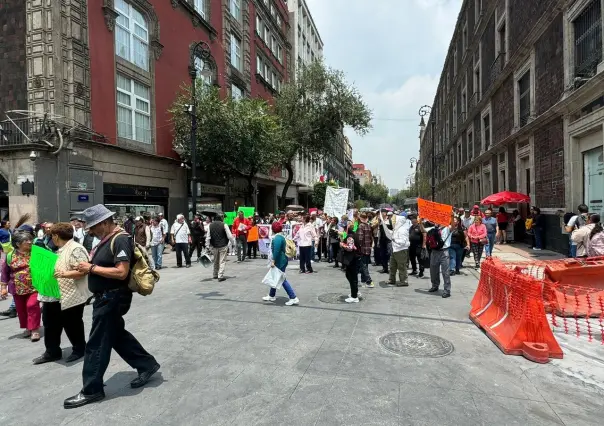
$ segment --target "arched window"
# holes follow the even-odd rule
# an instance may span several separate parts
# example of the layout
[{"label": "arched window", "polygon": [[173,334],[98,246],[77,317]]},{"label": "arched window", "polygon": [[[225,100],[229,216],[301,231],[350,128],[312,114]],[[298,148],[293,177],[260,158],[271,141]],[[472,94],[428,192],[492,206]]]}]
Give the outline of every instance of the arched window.
[{"label": "arched window", "polygon": [[149,71],[149,26],[143,15],[137,10],[124,0],[115,0],[115,9],[118,13],[115,30],[116,55],[132,63],[146,71]]}]

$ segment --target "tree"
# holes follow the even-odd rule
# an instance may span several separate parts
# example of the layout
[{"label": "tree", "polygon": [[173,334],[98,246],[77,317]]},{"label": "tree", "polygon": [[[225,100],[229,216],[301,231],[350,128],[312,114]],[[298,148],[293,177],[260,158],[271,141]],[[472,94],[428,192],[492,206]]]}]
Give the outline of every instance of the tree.
[{"label": "tree", "polygon": [[371,182],[371,183],[368,182],[363,185],[362,190],[364,193],[364,199],[369,202],[371,206],[376,207],[380,204],[386,203],[389,198],[388,189],[385,185]]},{"label": "tree", "polygon": [[[247,180],[247,188],[245,192],[245,205],[253,205],[254,184],[253,179],[260,173],[268,173],[283,162],[282,145],[279,138],[280,132],[279,122],[276,116],[272,114],[267,103],[263,100],[246,98],[235,101],[230,98],[221,99],[217,89],[207,87],[198,79],[197,86],[197,164],[206,172],[227,177],[239,176]],[[186,107],[191,101],[190,87],[186,87],[177,97],[170,110],[174,127],[174,145],[183,149],[185,158],[190,158],[190,146],[191,116]]]},{"label": "tree", "polygon": [[367,202],[364,200],[359,199],[354,202],[354,207],[357,209],[359,209],[367,207]]},{"label": "tree", "polygon": [[287,171],[288,175],[281,198],[283,204],[294,175],[293,162],[297,155],[301,154],[310,159],[317,161],[335,153],[339,137],[343,138],[343,129],[347,125],[360,135],[366,134],[371,127],[371,113],[357,89],[345,81],[343,72],[328,67],[320,60],[309,65],[300,67],[295,80],[283,86],[280,94],[275,101],[275,110],[282,127],[282,139],[285,146],[283,154],[283,166]]}]

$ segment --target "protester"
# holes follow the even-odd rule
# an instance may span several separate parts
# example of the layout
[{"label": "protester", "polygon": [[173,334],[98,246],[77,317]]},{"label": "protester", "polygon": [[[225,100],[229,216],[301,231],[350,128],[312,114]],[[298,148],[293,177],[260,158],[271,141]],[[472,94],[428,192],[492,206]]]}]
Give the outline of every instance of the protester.
[{"label": "protester", "polygon": [[[282,234],[283,228],[282,223],[277,221],[272,224],[271,226],[273,237],[271,244],[271,267],[276,267],[285,274],[288,264],[288,258],[286,254],[286,237]],[[299,300],[296,295],[288,280],[286,278],[282,285],[283,288],[289,297],[289,299],[285,304],[286,306],[299,305]],[[268,295],[263,297],[262,300],[272,302],[276,301],[276,288],[271,288]]]},{"label": "protester", "polygon": [[597,214],[592,214],[590,220],[594,226],[590,233],[588,242],[587,247],[587,251],[588,257],[604,256],[604,229],[601,222],[601,217]]},{"label": "protester", "polygon": [[234,221],[232,228],[232,232],[236,239],[236,247],[237,252],[238,262],[244,262],[247,252],[247,239],[248,233],[251,228],[251,223],[248,219],[244,218],[244,214],[243,211],[239,211],[237,217]]},{"label": "protester", "polygon": [[71,224],[73,228],[73,239],[77,242],[81,244],[83,243],[84,237],[84,232],[83,223],[79,217],[77,216],[73,216],[70,220]]},{"label": "protester", "polygon": [[[580,204],[577,208],[578,214],[572,216],[566,224],[565,227],[565,231],[570,234],[587,224],[588,218],[588,206],[584,204]],[[577,257],[577,244],[570,237],[570,251],[569,256],[572,258]]]},{"label": "protester", "polygon": [[396,273],[399,273],[400,284],[396,286],[408,286],[408,280],[407,269],[409,261],[409,229],[411,226],[411,222],[407,220],[406,213],[402,212],[398,217],[394,225],[393,230],[388,229],[386,221],[382,221],[382,231],[391,242],[392,249],[392,253],[390,257],[389,270],[389,277],[388,284],[392,285],[396,285]]},{"label": "protester", "polygon": [[190,228],[191,238],[190,248],[189,253],[189,258],[193,258],[192,257],[195,251],[197,251],[197,259],[201,256],[202,251],[205,240],[205,230],[199,214],[196,214]]},{"label": "protester", "polygon": [[339,244],[342,250],[342,263],[344,264],[346,272],[346,277],[350,286],[350,293],[346,299],[345,298],[346,303],[358,303],[361,295],[358,291],[358,263],[360,260],[361,254],[360,249],[361,243],[358,234],[354,232],[354,226],[353,222],[349,222],[346,231],[346,239]]},{"label": "protester", "polygon": [[41,356],[33,360],[33,365],[56,361],[62,358],[61,341],[61,336],[64,331],[72,345],[72,354],[66,359],[67,363],[74,362],[84,356],[86,344],[83,317],[85,303],[92,295],[88,289],[87,275],[76,270],[80,263],[89,261],[88,253],[84,247],[74,239],[74,227],[68,223],[57,223],[51,227],[50,232],[54,243],[58,248],[58,258],[55,268],[55,276],[58,280],[60,299],[38,295],[38,299],[42,302],[42,316],[44,327],[44,342],[46,350]]},{"label": "protester", "polygon": [[428,244],[427,244],[431,251],[430,256],[430,277],[432,286],[428,292],[438,292],[440,285],[440,274],[442,273],[444,284],[444,290],[441,297],[446,298],[450,297],[451,283],[449,272],[450,263],[448,250],[451,242],[451,233],[449,227],[444,227],[440,229],[436,226],[427,233]]},{"label": "protester", "polygon": [[311,217],[307,215],[304,219],[304,223],[300,228],[294,239],[298,243],[300,262],[300,273],[312,274],[314,272],[311,261],[311,257],[312,249],[318,241],[315,225],[311,221]]},{"label": "protester", "polygon": [[184,253],[186,267],[189,268],[191,265],[191,259],[189,251],[189,244],[191,240],[189,227],[185,221],[184,215],[178,214],[176,220],[173,224],[170,232],[171,234],[171,241],[176,250],[177,267],[182,268],[182,257]]},{"label": "protester", "polygon": [[4,299],[9,291],[12,295],[15,302],[17,315],[19,319],[20,328],[25,329],[22,338],[30,338],[32,342],[36,342],[40,340],[40,332],[39,334],[41,312],[38,300],[38,294],[33,286],[30,268],[30,257],[34,238],[33,233],[22,230],[12,233],[12,243],[15,249],[7,258],[3,264],[0,276],[0,296]]},{"label": "protester", "polygon": [[[591,238],[591,232],[599,223],[600,217],[596,214],[587,216],[587,223],[580,227],[574,230],[571,235],[571,240],[574,244],[576,248],[575,257],[580,258],[586,258],[588,255],[588,248]],[[593,223],[592,219],[598,220],[597,222]]]},{"label": "protester", "polygon": [[453,216],[450,228],[451,234],[451,244],[449,248],[450,268],[450,275],[459,274],[464,254],[464,248],[469,250],[470,244],[467,235],[459,218]]},{"label": "protester", "polygon": [[474,224],[468,228],[467,233],[470,243],[470,249],[474,257],[475,265],[475,269],[479,269],[482,255],[484,247],[484,245],[488,243],[487,235],[488,235],[486,226],[483,224],[482,220],[478,215],[474,219]]},{"label": "protester", "polygon": [[384,229],[393,230],[392,217],[392,213],[383,210],[381,214],[381,225],[379,229],[379,238],[380,259],[382,263],[382,270],[379,271],[379,273],[389,274],[389,266],[391,250],[391,242],[388,238]]},{"label": "protester", "polygon": [[123,316],[130,310],[133,294],[128,287],[129,276],[134,253],[131,238],[115,225],[113,218],[114,214],[101,204],[85,209],[82,215],[87,229],[101,240],[100,244],[91,252],[91,262],[81,262],[78,266],[78,272],[88,274],[88,286],[94,297],[91,331],[85,352],[83,370],[83,386],[80,392],[64,401],[64,408],[76,408],[105,398],[103,379],[104,374],[109,364],[112,349],[134,369],[138,371],[138,375],[130,384],[132,388],[143,387],[159,369],[161,365],[142,346],[132,334],[126,331]]},{"label": "protester", "polygon": [[252,253],[253,255],[253,259],[257,259],[258,243],[259,236],[258,231],[258,224],[259,216],[256,214],[252,219],[250,229],[247,238],[247,258],[252,260]]},{"label": "protester", "polygon": [[339,258],[338,258],[340,247],[340,238],[338,228],[338,221],[336,217],[332,217],[328,229],[328,241],[330,246],[328,263],[334,262],[333,268],[339,268]]},{"label": "protester", "polygon": [[209,231],[206,235],[206,247],[213,252],[213,278],[221,282],[226,280],[224,275],[228,250],[229,242],[234,242],[234,238],[228,226],[222,220],[222,215],[216,215],[213,222],[209,225]]},{"label": "protester", "polygon": [[[411,221],[411,226],[409,229],[409,238],[410,244],[409,249],[409,253],[412,269],[411,275],[416,275],[421,279],[424,275],[424,267],[422,263],[421,256],[422,249],[426,247],[426,232],[421,223],[419,222],[416,214],[410,214],[407,219]],[[419,275],[418,272],[418,267],[419,269]]]},{"label": "protester", "polygon": [[371,262],[371,254],[373,242],[373,232],[368,222],[368,216],[365,212],[359,214],[359,223],[357,231],[359,235],[361,257],[359,262],[359,266],[361,277],[361,283],[365,283],[368,288],[374,288],[375,286],[370,275],[368,266]]},{"label": "protester", "polygon": [[151,237],[151,233],[149,227],[145,222],[144,218],[140,216],[135,218],[134,233],[134,239],[136,243],[147,249],[150,247]]},{"label": "protester", "polygon": [[486,227],[487,231],[487,239],[488,241],[485,247],[486,255],[487,257],[491,257],[492,255],[496,238],[497,228],[497,220],[493,217],[491,208],[484,211],[484,218],[481,220]]}]

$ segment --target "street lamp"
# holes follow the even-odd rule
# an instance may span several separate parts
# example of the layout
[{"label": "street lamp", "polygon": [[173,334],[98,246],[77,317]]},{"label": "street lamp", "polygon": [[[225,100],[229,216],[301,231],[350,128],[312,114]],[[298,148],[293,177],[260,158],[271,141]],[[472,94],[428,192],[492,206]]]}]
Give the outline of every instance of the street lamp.
[{"label": "street lamp", "polygon": [[203,64],[201,72],[202,77],[207,77],[211,75],[211,71],[207,64],[212,55],[208,44],[203,41],[199,41],[192,47],[189,65],[189,74],[191,78],[192,88],[192,104],[190,109],[191,117],[191,134],[190,138],[191,160],[191,178],[192,186],[191,190],[192,212],[193,219],[196,213],[197,178],[196,145],[197,122],[196,111],[196,89],[197,69],[195,65],[196,59],[200,58]]},{"label": "street lamp", "polygon": [[415,164],[416,166],[418,162],[418,159],[414,157],[413,156],[410,160],[410,168],[413,168]]},{"label": "street lamp", "polygon": [[[436,165],[436,160],[435,137],[434,133],[435,123],[435,118],[430,119],[431,127],[431,143],[432,147],[431,160],[432,167],[431,168],[431,197],[432,201],[435,201],[435,191],[436,183],[435,185]],[[432,108],[427,105],[423,105],[419,110],[419,114],[422,118],[426,116],[431,114]]]}]

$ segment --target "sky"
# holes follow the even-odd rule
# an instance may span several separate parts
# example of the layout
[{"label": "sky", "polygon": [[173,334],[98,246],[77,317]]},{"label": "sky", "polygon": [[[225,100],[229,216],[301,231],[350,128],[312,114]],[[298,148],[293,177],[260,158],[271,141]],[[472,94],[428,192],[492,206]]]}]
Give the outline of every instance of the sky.
[{"label": "sky", "polygon": [[324,57],[327,65],[344,71],[349,82],[355,85],[373,112],[372,131],[362,138],[348,128],[346,132],[353,147],[353,163],[363,163],[375,174],[379,174],[389,188],[405,189],[407,177],[415,171],[410,168],[410,158],[419,156],[419,108],[424,104],[432,105],[449,44],[461,6],[462,0],[306,0],[309,8],[324,44]]}]

